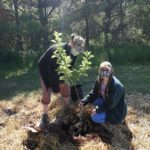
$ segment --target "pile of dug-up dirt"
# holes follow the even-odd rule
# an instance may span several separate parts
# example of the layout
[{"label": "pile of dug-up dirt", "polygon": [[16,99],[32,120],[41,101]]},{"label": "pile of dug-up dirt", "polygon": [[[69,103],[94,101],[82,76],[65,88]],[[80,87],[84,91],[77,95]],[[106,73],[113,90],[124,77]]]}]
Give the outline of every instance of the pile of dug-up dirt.
[{"label": "pile of dug-up dirt", "polygon": [[23,143],[27,149],[33,150],[37,149],[42,150],[52,150],[67,149],[68,145],[71,149],[76,149],[78,146],[83,144],[93,139],[97,139],[100,137],[102,138],[100,139],[110,145],[111,141],[112,134],[102,126],[94,124],[90,121],[90,115],[91,109],[87,110],[81,111],[75,103],[71,105],[66,107],[61,103],[61,104],[57,102],[53,102],[50,106],[51,111],[49,115],[50,117],[54,116],[54,112],[57,118],[61,119],[61,121],[57,122],[56,123],[54,118],[49,125],[48,128],[45,132],[37,132],[35,133],[31,131],[27,131],[27,137],[23,142]]},{"label": "pile of dug-up dirt", "polygon": [[[49,110],[50,125],[47,133],[33,133],[21,127],[30,124],[35,124],[39,121],[41,114],[42,109],[40,101],[39,102],[36,100],[40,99],[40,94],[35,92],[35,94],[30,95],[22,94],[18,95],[9,101],[4,101],[6,100],[0,102],[0,149],[5,150],[5,149],[12,150],[77,150],[85,150],[89,149],[98,150],[127,150],[125,149],[134,150],[145,150],[149,149],[150,145],[149,115],[150,105],[149,106],[150,95],[145,95],[138,93],[127,95],[126,97],[128,104],[128,113],[126,119],[126,123],[119,125],[113,125],[107,124],[99,125],[93,124],[90,120],[90,114],[92,109],[89,105],[84,107],[83,113],[79,110],[76,104],[72,104],[69,108],[64,107],[62,99],[58,99],[57,96],[50,105]],[[63,122],[57,126],[55,123],[55,117],[61,118]]]}]

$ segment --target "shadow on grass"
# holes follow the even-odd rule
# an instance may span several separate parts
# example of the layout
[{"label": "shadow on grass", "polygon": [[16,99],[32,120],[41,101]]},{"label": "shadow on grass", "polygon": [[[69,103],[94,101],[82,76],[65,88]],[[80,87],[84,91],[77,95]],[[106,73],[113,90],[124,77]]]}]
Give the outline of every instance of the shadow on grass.
[{"label": "shadow on grass", "polygon": [[40,87],[39,74],[38,69],[28,68],[30,69],[18,68],[14,68],[16,69],[3,70],[0,75],[0,100],[12,100],[10,99],[18,94],[23,93],[28,93],[34,90],[36,90]]}]

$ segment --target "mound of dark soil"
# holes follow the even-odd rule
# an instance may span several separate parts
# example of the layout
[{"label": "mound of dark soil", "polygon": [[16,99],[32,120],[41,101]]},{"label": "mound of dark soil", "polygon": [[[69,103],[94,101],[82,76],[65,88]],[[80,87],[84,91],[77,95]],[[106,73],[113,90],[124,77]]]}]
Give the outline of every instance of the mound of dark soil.
[{"label": "mound of dark soil", "polygon": [[110,144],[111,142],[111,140],[112,134],[103,127],[101,125],[92,123],[90,120],[89,115],[84,113],[80,113],[72,112],[72,109],[70,113],[69,114],[67,110],[65,114],[65,117],[62,117],[62,121],[58,124],[54,123],[50,123],[47,132],[42,132],[34,133],[30,131],[28,131],[28,135],[27,139],[23,141],[23,144],[30,150],[34,150],[37,148],[44,150],[51,150],[60,149],[62,144],[65,143],[70,143],[74,145],[82,144],[83,143],[87,141],[93,140],[95,138],[101,138],[101,140],[105,142]]}]

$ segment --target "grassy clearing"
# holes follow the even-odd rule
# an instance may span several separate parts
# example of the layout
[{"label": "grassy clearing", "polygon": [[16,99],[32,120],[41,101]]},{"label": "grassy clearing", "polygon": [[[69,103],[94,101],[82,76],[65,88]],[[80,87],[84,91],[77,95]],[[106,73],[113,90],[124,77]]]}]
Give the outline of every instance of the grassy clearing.
[{"label": "grassy clearing", "polygon": [[[111,139],[112,143],[108,144],[102,141],[100,137],[97,136],[89,140],[89,137],[82,137],[82,142],[77,145],[74,145],[68,142],[64,143],[59,143],[58,139],[57,134],[53,135],[53,133],[50,138],[52,139],[50,145],[55,147],[51,150],[59,150],[58,145],[63,150],[71,149],[76,150],[84,150],[88,149],[99,150],[124,150],[128,149],[133,150],[148,150],[150,146],[150,120],[149,116],[150,110],[150,87],[149,89],[150,81],[150,69],[149,64],[145,65],[136,65],[118,66],[114,66],[115,73],[118,78],[122,81],[126,88],[127,93],[126,97],[128,105],[128,114],[126,118],[127,125],[109,125],[107,124],[103,126],[113,135]],[[22,143],[29,135],[27,133],[22,127],[24,125],[37,122],[40,118],[42,108],[40,104],[41,91],[39,88],[39,80],[38,73],[37,69],[23,69],[21,68],[17,69],[9,70],[5,68],[1,73],[0,80],[0,141],[0,145],[1,149],[5,150],[9,149],[14,150],[28,150]],[[89,80],[84,80],[84,84],[83,88],[85,94],[90,91],[94,81],[97,75],[97,66],[89,74]],[[61,108],[59,103],[53,104],[57,101],[53,101],[50,108],[49,115],[52,120]],[[38,142],[42,145],[43,143],[48,144],[50,143],[46,143],[48,139],[45,137],[39,136],[42,140]],[[49,150],[45,148],[44,150]]]},{"label": "grassy clearing", "polygon": [[[83,150],[89,149],[98,150],[100,149],[105,150],[124,150],[128,149],[135,150],[148,150],[150,146],[150,136],[149,138],[150,133],[149,126],[150,128],[149,119],[149,115],[150,111],[149,110],[150,106],[149,102],[150,98],[150,95],[146,94],[145,95],[136,93],[132,94],[126,96],[129,107],[128,108],[128,114],[126,118],[127,125],[109,125],[107,124],[103,126],[113,135],[111,138],[111,144],[106,143],[98,136],[93,136],[93,138],[89,138],[91,137],[90,133],[86,136],[80,137],[82,141],[76,145],[73,144],[66,141],[65,143],[60,143],[58,139],[58,133],[51,133],[46,136],[42,135],[38,135],[34,137],[28,134],[27,134],[26,130],[21,127],[29,123],[34,123],[41,118],[40,117],[41,106],[39,101],[41,92],[36,92],[32,92],[27,95],[25,94],[21,94],[14,97],[8,101],[1,101],[0,106],[0,147],[5,150],[9,149],[14,150],[29,150],[24,146],[22,142],[28,138],[39,143],[37,149],[48,150],[51,148],[53,150],[68,150],[66,149]],[[51,119],[55,118],[56,114],[59,113],[62,105],[54,98],[50,106],[49,111],[49,115]],[[67,115],[71,114],[71,112],[68,114]]]},{"label": "grassy clearing", "polygon": [[5,67],[3,66],[0,67],[1,68],[0,75],[0,100],[4,99],[6,100],[10,99],[18,94],[24,93],[28,93],[30,92],[38,89],[40,84],[39,83],[39,77],[38,70],[36,69],[28,68],[30,69],[25,68],[12,66],[8,66],[6,65]]},{"label": "grassy clearing", "polygon": [[142,93],[150,93],[150,64],[140,65],[135,64],[135,65],[118,66],[115,66],[114,68],[116,76],[120,79],[125,86],[127,93],[137,92]]},{"label": "grassy clearing", "polygon": [[[135,92],[144,93],[150,93],[150,64],[141,65],[135,64],[130,65],[130,64],[128,65],[113,65],[115,76],[120,79],[120,81],[124,84],[126,91],[126,93],[131,93]],[[95,66],[91,72],[89,72],[89,74],[88,79],[84,79],[86,80],[82,83],[85,83],[84,87],[84,91],[85,93],[90,90],[91,90],[93,83],[93,82],[96,78],[98,74],[98,68],[99,66],[96,67]]]}]

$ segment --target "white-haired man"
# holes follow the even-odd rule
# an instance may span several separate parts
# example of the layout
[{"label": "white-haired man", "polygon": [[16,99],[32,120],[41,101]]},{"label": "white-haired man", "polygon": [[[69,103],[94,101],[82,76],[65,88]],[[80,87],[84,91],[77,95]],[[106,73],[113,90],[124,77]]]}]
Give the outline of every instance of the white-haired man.
[{"label": "white-haired man", "polygon": [[[56,59],[52,58],[53,54],[57,47],[57,45],[52,45],[54,46],[49,47],[45,53],[41,56],[38,62],[40,75],[41,84],[42,92],[42,98],[41,100],[43,107],[42,117],[40,123],[35,126],[40,128],[41,129],[45,129],[49,122],[48,117],[48,107],[50,103],[51,99],[51,92],[52,90],[55,94],[56,93],[60,92],[63,97],[64,97],[65,101],[69,100],[70,93],[70,89],[69,85],[60,80],[60,77],[57,71],[58,65],[56,62]],[[72,61],[71,63],[71,67],[73,66],[75,62],[78,55],[83,52],[85,43],[85,40],[80,36],[73,34],[72,34],[69,42],[67,43],[62,43],[62,46],[68,56],[70,56]]]}]

